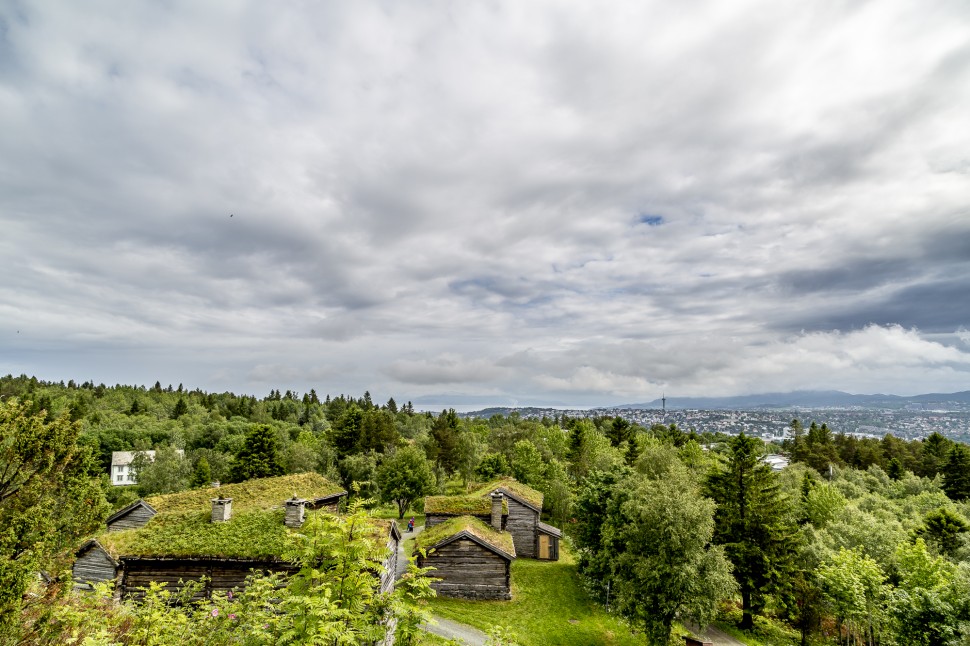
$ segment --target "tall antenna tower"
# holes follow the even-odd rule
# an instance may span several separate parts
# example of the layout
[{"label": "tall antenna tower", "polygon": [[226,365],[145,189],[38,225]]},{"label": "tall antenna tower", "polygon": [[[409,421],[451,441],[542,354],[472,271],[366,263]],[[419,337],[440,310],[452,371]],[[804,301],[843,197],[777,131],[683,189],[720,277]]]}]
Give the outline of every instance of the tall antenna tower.
[{"label": "tall antenna tower", "polygon": [[662,391],[662,421],[665,422],[666,416],[666,403],[665,392]]}]

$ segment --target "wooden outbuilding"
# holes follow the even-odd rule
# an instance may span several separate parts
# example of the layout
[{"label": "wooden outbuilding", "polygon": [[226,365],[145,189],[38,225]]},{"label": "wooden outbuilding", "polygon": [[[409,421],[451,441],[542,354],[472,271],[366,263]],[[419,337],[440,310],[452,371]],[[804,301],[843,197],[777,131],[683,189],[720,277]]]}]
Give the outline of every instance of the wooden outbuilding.
[{"label": "wooden outbuilding", "polygon": [[139,528],[145,526],[152,517],[158,512],[149,504],[144,500],[140,499],[116,512],[107,518],[106,523],[108,531],[120,531]]},{"label": "wooden outbuilding", "polygon": [[510,478],[493,482],[478,490],[475,495],[486,498],[493,493],[502,493],[507,500],[508,516],[505,527],[513,537],[517,556],[547,560],[559,560],[559,541],[561,537],[561,530],[550,525],[540,522],[543,500],[543,493]]},{"label": "wooden outbuilding", "polygon": [[516,556],[514,543],[510,534],[497,529],[472,516],[463,516],[449,519],[423,531],[415,540],[418,567],[435,567],[430,576],[440,579],[431,585],[441,596],[476,600],[511,600],[511,562]]},{"label": "wooden outbuilding", "polygon": [[[106,531],[83,544],[77,552],[73,572],[76,585],[84,588],[101,581],[115,581],[119,594],[133,596],[152,581],[164,582],[170,590],[180,589],[181,581],[197,580],[203,576],[209,579],[201,594],[208,595],[217,590],[226,591],[242,586],[251,569],[262,572],[292,572],[294,567],[280,559],[289,532],[301,525],[307,510],[320,509],[334,513],[346,491],[317,474],[308,473],[254,480],[222,487],[201,489],[154,497],[134,503],[114,514]],[[391,586],[400,535],[395,523],[380,525],[391,551],[388,562]],[[129,528],[119,527],[119,523],[129,524]]]}]

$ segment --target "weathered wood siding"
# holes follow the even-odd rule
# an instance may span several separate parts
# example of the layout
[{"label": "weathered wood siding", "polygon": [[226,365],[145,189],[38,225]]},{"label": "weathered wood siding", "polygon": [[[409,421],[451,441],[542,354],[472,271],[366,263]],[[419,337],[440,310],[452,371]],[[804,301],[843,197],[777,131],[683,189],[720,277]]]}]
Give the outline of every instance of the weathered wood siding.
[{"label": "weathered wood siding", "polygon": [[506,529],[511,533],[517,557],[537,558],[537,526],[539,514],[532,509],[507,496],[509,512]]},{"label": "weathered wood siding", "polygon": [[380,592],[383,593],[393,591],[398,558],[398,541],[392,537],[389,540],[387,546],[390,551],[388,558],[383,562],[384,571],[381,577],[381,583]]},{"label": "weathered wood siding", "polygon": [[121,531],[129,529],[135,529],[143,527],[154,515],[150,510],[142,506],[138,506],[128,513],[112,521],[107,527],[109,531]]},{"label": "weathered wood siding", "polygon": [[418,557],[418,565],[424,567],[430,566],[437,568],[429,575],[442,580],[432,583],[432,587],[442,596],[470,599],[491,600],[511,600],[510,587],[510,562],[473,541],[464,537],[434,550],[426,557]]},{"label": "weathered wood siding", "polygon": [[253,569],[263,572],[279,572],[292,573],[297,570],[292,566],[276,562],[260,561],[227,561],[211,559],[189,559],[183,560],[122,558],[122,565],[123,574],[120,589],[121,595],[138,599],[144,596],[140,588],[147,588],[152,582],[165,583],[166,589],[173,592],[180,591],[186,582],[200,580],[203,576],[208,578],[204,588],[193,598],[206,598],[216,591],[225,593],[235,588],[244,589],[245,581]]},{"label": "weathered wood siding", "polygon": [[115,563],[110,558],[101,548],[93,547],[77,558],[73,567],[73,579],[76,584],[91,584],[114,580],[117,574]]}]

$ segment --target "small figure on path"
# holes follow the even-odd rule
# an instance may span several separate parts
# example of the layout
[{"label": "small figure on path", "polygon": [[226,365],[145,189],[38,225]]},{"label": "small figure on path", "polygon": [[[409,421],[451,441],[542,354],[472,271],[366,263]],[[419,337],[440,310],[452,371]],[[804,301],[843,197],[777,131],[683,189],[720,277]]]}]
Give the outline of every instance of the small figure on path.
[{"label": "small figure on path", "polygon": [[407,528],[407,532],[412,532],[414,528],[414,517],[412,516],[409,521],[408,524]]}]

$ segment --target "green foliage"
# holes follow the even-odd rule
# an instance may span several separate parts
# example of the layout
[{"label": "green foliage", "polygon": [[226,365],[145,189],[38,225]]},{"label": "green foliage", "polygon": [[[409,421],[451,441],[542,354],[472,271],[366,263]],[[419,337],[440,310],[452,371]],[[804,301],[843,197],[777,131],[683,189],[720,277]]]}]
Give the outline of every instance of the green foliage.
[{"label": "green foliage", "polygon": [[712,547],[714,503],[700,496],[684,468],[673,468],[660,480],[637,475],[620,482],[603,529],[602,548],[608,560],[617,608],[633,625],[641,627],[651,643],[665,644],[670,641],[674,620],[681,617],[705,626],[716,618],[719,600],[730,597],[737,588],[722,547]]},{"label": "green foliage", "polygon": [[15,636],[17,632],[15,625],[28,585],[37,572],[45,569],[58,575],[70,551],[80,538],[93,532],[104,520],[110,508],[105,499],[90,448],[79,440],[80,423],[69,421],[67,415],[50,419],[45,409],[31,413],[31,402],[0,401],[0,635]]},{"label": "green foliage", "polygon": [[512,453],[511,468],[513,476],[521,483],[534,486],[542,486],[545,467],[542,456],[533,443],[527,440],[521,440],[513,446]]},{"label": "green foliage", "polygon": [[377,481],[380,491],[381,501],[386,502],[395,502],[399,511],[399,518],[403,519],[405,514],[417,499],[433,492],[436,482],[431,466],[423,452],[413,446],[408,446],[387,457],[377,472]]},{"label": "green foliage", "polygon": [[730,441],[728,462],[725,470],[712,472],[708,478],[706,489],[708,494],[717,504],[715,542],[725,547],[726,554],[734,566],[735,577],[739,584],[743,607],[742,628],[750,628],[753,624],[753,614],[760,611],[765,605],[767,594],[781,589],[790,581],[797,544],[789,500],[780,492],[778,480],[769,467],[760,461],[761,449],[760,442],[741,433]]},{"label": "green foliage", "polygon": [[445,521],[425,530],[415,538],[415,549],[430,549],[440,541],[462,531],[465,531],[511,556],[515,556],[514,544],[510,533],[498,531],[479,519],[471,516],[460,516]]},{"label": "green foliage", "polygon": [[279,440],[274,430],[269,425],[257,425],[247,434],[242,448],[236,455],[231,468],[230,479],[234,482],[241,482],[248,479],[269,477],[283,475],[285,471],[280,453]]},{"label": "green foliage", "polygon": [[191,463],[173,446],[160,446],[155,451],[154,461],[142,453],[136,454],[132,464],[132,469],[136,475],[138,495],[145,497],[157,494],[162,494],[176,492],[183,490],[188,487],[192,474]]},{"label": "green foliage", "polygon": [[942,468],[943,478],[943,489],[949,497],[955,500],[964,500],[970,498],[970,447],[963,444],[954,444],[950,449]]},{"label": "green foliage", "polygon": [[459,434],[460,422],[454,408],[441,413],[435,420],[430,431],[430,441],[428,447],[428,457],[439,465],[447,474],[455,473],[459,463]]},{"label": "green foliage", "polygon": [[267,509],[280,506],[284,501],[295,494],[299,497],[310,500],[334,495],[345,491],[342,487],[315,473],[302,473],[272,478],[258,479],[227,485],[223,485],[219,488],[207,488],[151,497],[145,500],[159,512],[191,512],[210,509],[210,500],[215,497],[233,498],[233,511],[253,509]]},{"label": "green foliage", "polygon": [[207,458],[202,455],[197,461],[190,480],[190,484],[193,488],[208,487],[212,482],[212,475],[210,466]]},{"label": "green foliage", "polygon": [[886,575],[875,561],[858,550],[841,549],[817,570],[817,577],[825,598],[835,615],[840,625],[844,625],[849,635],[865,643],[877,634],[881,633],[885,615],[884,605],[890,588],[885,584]]},{"label": "green foliage", "polygon": [[481,478],[485,480],[491,480],[503,476],[511,475],[511,469],[504,455],[500,453],[489,453],[483,456],[476,470],[476,474]]},{"label": "green foliage", "polygon": [[926,515],[924,526],[917,529],[916,533],[935,544],[940,552],[952,556],[961,545],[961,536],[970,530],[970,526],[961,515],[945,507],[940,507]]}]

